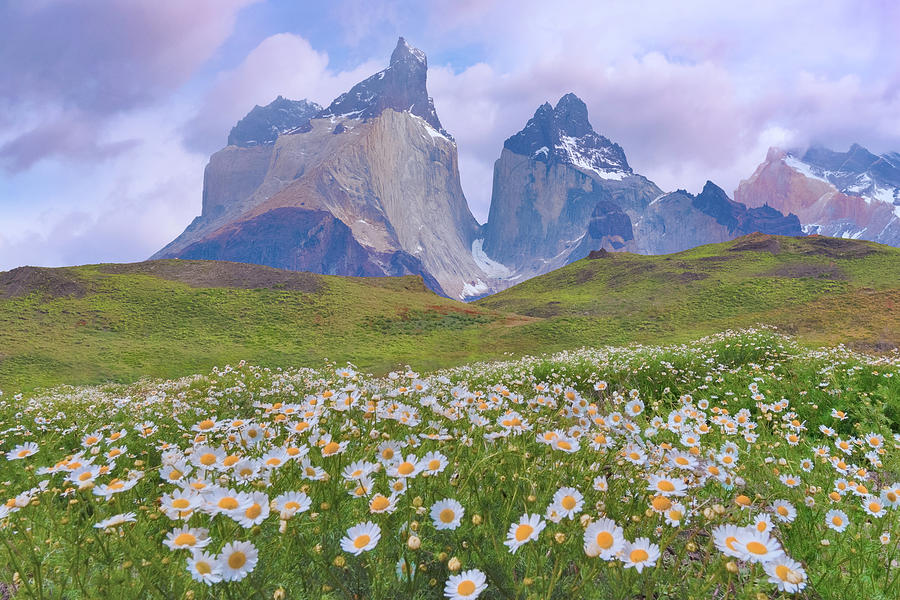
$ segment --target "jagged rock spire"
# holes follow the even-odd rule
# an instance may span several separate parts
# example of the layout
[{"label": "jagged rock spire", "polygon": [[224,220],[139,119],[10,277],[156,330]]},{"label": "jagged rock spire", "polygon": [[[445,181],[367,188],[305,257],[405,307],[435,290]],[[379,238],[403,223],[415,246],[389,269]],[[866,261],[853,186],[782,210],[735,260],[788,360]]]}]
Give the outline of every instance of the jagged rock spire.
[{"label": "jagged rock spire", "polygon": [[319,113],[317,117],[326,117],[338,116],[362,119],[373,118],[385,110],[406,111],[422,118],[434,128],[446,136],[451,137],[443,129],[435,110],[432,99],[428,96],[426,84],[427,76],[427,59],[424,52],[408,44],[401,36],[391,56],[390,65],[385,69],[357,84],[347,92],[335,99],[330,106]]}]

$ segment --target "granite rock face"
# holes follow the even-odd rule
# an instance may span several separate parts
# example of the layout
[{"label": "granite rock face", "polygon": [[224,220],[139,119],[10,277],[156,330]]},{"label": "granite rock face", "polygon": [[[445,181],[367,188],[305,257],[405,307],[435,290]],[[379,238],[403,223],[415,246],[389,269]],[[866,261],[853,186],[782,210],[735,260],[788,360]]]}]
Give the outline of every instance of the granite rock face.
[{"label": "granite rock face", "polygon": [[588,118],[586,105],[573,94],[565,94],[554,107],[547,103],[538,108],[523,130],[508,139],[495,165],[492,198],[488,222],[483,229],[483,250],[489,258],[502,264],[510,271],[509,282],[514,283],[550,271],[569,262],[574,250],[581,245],[591,220],[615,210],[639,212],[662,192],[657,186],[642,176],[634,174],[621,147],[593,130]]},{"label": "granite rock face", "polygon": [[751,207],[767,204],[775,209],[796,214],[805,232],[837,237],[869,240],[900,247],[900,153],[889,153],[877,156],[855,143],[846,154],[814,146],[803,153],[772,148],[768,151],[766,159],[747,180],[742,181],[735,192],[735,199]]},{"label": "granite rock face", "polygon": [[423,53],[400,38],[388,68],[358,84],[300,126],[279,133],[273,142],[248,146],[230,145],[212,156],[205,172],[202,214],[178,237],[153,258],[191,257],[253,262],[275,267],[347,275],[390,275],[419,274],[435,292],[462,299],[477,297],[494,289],[492,278],[478,266],[471,250],[479,227],[468,208],[459,180],[456,143],[442,129],[426,89],[427,62]]},{"label": "granite rock face", "polygon": [[[400,37],[387,68],[353,86],[324,109],[311,102],[278,98],[265,107],[256,107],[231,130],[228,146],[212,155],[205,171],[201,213],[182,234],[152,257],[220,259],[329,274],[362,276],[419,275],[432,290],[453,298],[471,300],[547,272],[600,250],[660,254],[730,239],[755,231],[797,236],[806,210],[833,184],[775,164],[757,176],[765,193],[787,186],[783,200],[756,197],[748,206],[732,200],[710,181],[696,197],[682,189],[665,195],[653,182],[632,170],[622,147],[592,129],[585,103],[572,93],[539,107],[523,129],[506,140],[495,166],[489,221],[480,227],[471,214],[460,185],[456,142],[443,128],[427,91],[427,58]],[[809,155],[810,169],[827,171],[846,185],[862,185],[861,173],[872,179],[871,193],[876,195],[897,178],[892,156],[876,157],[856,148],[845,156],[820,150]]]}]

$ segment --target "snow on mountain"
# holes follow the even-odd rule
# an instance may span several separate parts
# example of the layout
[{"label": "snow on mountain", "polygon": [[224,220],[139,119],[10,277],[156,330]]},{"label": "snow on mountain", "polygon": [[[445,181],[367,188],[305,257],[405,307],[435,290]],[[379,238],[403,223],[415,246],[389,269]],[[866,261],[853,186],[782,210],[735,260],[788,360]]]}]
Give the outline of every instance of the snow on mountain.
[{"label": "snow on mountain", "polygon": [[735,192],[735,199],[750,206],[770,205],[783,212],[792,212],[800,218],[804,231],[824,235],[854,239],[865,239],[896,246],[900,245],[900,163],[897,153],[890,153],[879,156],[854,143],[847,152],[838,152],[815,145],[804,152],[770,149],[765,160],[747,180],[742,181]]}]

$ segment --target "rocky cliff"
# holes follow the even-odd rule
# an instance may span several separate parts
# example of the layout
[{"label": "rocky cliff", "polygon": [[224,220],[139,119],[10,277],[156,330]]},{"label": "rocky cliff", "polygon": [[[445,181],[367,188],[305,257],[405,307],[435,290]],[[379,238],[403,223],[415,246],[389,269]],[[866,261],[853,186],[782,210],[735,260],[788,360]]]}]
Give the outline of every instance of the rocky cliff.
[{"label": "rocky cliff", "polygon": [[[454,298],[474,299],[557,268],[599,249],[654,254],[673,252],[754,232],[800,236],[800,221],[789,211],[818,223],[833,223],[840,208],[859,220],[860,208],[835,201],[820,208],[822,194],[839,193],[825,175],[808,177],[780,157],[754,175],[753,188],[761,189],[747,205],[732,200],[710,181],[696,197],[683,190],[665,194],[653,182],[633,171],[622,147],[592,129],[585,103],[573,94],[566,94],[554,105],[542,104],[521,131],[508,138],[495,165],[489,221],[482,227],[473,219],[460,186],[456,143],[442,125],[427,91],[427,57],[400,37],[387,67],[353,86],[324,109],[311,102],[278,98],[264,107],[257,106],[232,129],[226,147],[212,155],[205,171],[201,215],[153,258],[221,259],[329,274],[372,276],[419,274],[432,290]],[[867,193],[878,197],[897,176],[890,156],[876,157],[852,148],[848,156],[819,151],[808,155],[809,169],[824,172],[849,189],[871,180]],[[872,223],[889,223],[892,208],[870,208]]]},{"label": "rocky cliff", "polygon": [[[460,188],[456,144],[441,126],[426,88],[426,56],[400,38],[387,68],[360,83],[305,121],[255,127],[260,131],[279,131],[272,142],[228,146],[212,156],[205,172],[202,213],[179,237],[156,254],[155,258],[187,257],[225,259],[342,275],[421,275],[434,291],[458,298],[478,297],[493,289],[493,280],[478,265],[471,251],[478,227]],[[264,135],[242,134],[258,142]]]},{"label": "rocky cliff", "polygon": [[783,212],[792,212],[798,216],[805,231],[829,236],[870,240],[900,247],[900,154],[890,153],[878,156],[858,145],[853,145],[846,154],[819,147],[813,147],[803,153],[770,148],[765,160],[748,179],[742,181],[735,192],[735,200],[752,207],[767,204]]},{"label": "rocky cliff", "polygon": [[[634,174],[621,147],[594,131],[589,121],[586,105],[575,94],[567,94],[553,107],[548,103],[539,107],[524,129],[506,140],[499,159],[495,163],[492,197],[488,222],[483,229],[483,250],[488,257],[506,266],[511,274],[508,279],[515,282],[553,270],[569,262],[572,251],[579,245],[586,234],[590,220],[610,211],[640,211],[662,192],[657,186],[642,176]],[[625,228],[623,219],[618,217],[617,231]]]},{"label": "rocky cliff", "polygon": [[483,250],[487,257],[503,265],[508,271],[502,283],[512,284],[587,256],[592,250],[625,251],[652,254],[676,252],[703,244],[729,240],[755,231],[786,235],[803,235],[795,215],[786,216],[768,206],[751,209],[728,198],[724,191],[709,181],[698,196],[681,190],[666,195],[650,180],[633,172],[621,147],[592,129],[585,104],[575,94],[566,94],[554,107],[547,103],[540,107],[522,130],[508,139],[494,168],[493,194],[488,222],[483,229]]}]

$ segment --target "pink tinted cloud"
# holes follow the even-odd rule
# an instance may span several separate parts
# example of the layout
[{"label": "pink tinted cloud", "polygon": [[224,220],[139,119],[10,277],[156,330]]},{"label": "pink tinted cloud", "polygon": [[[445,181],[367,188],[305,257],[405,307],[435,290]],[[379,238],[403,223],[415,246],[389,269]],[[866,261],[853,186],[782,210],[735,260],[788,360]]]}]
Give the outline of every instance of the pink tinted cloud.
[{"label": "pink tinted cloud", "polygon": [[[186,82],[232,32],[238,10],[259,0],[99,0],[88,2],[46,1],[7,4],[0,23],[0,65],[6,85],[0,86],[0,104],[18,121],[41,120],[41,116],[64,113],[89,153],[101,157],[122,148],[100,142],[105,120],[118,113],[165,100],[174,90]],[[26,168],[45,157],[85,156],[85,150],[70,142],[72,134],[55,143],[51,138],[45,153],[35,141],[49,129],[58,130],[63,124],[39,123],[3,146],[4,164],[7,170]]]},{"label": "pink tinted cloud", "polygon": [[205,95],[195,116],[185,125],[185,139],[189,147],[211,152],[223,146],[231,127],[255,105],[266,105],[280,95],[297,100],[305,98],[325,105],[357,82],[386,66],[371,60],[349,71],[338,72],[328,68],[328,54],[314,50],[306,39],[293,34],[281,33],[266,38],[234,69],[223,72]]}]

